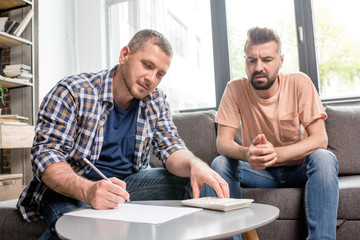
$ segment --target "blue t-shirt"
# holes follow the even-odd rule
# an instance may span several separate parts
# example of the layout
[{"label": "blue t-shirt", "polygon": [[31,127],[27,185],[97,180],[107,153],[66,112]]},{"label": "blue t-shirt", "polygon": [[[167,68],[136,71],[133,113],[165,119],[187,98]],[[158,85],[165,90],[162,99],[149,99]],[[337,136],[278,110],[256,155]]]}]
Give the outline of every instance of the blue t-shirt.
[{"label": "blue t-shirt", "polygon": [[[133,160],[135,148],[136,122],[139,103],[139,99],[134,99],[129,109],[125,110],[118,106],[114,99],[114,107],[107,119],[105,123],[104,136],[104,140],[99,160],[95,162],[95,166],[107,177],[116,177],[120,179],[123,179],[133,173]],[[88,178],[94,180],[98,180],[102,179],[92,168],[89,173],[85,175]]]}]

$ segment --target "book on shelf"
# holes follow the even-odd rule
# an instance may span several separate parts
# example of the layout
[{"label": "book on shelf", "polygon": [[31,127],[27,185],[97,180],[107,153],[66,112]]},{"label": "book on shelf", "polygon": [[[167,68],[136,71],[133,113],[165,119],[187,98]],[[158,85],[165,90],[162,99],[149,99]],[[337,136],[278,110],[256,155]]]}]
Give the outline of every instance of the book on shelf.
[{"label": "book on shelf", "polygon": [[13,20],[8,20],[10,21],[6,21],[8,22],[6,23],[4,31],[7,33],[11,34],[15,34],[14,33],[16,29],[19,25],[19,23],[18,22]]},{"label": "book on shelf", "polygon": [[32,18],[34,13],[33,10],[34,9],[30,9],[29,11],[19,25],[15,31],[14,34],[15,35],[19,37],[23,32],[28,24]]},{"label": "book on shelf", "polygon": [[4,69],[3,70],[4,75],[7,77],[12,78],[25,79],[29,80],[32,79],[33,75],[30,73],[31,67],[27,65],[23,64],[16,64],[14,65],[6,65]]},{"label": "book on shelf", "polygon": [[23,72],[17,75],[13,76],[14,77],[18,79],[24,79],[28,80],[32,79],[33,75],[31,73],[27,72]]},{"label": "book on shelf", "polygon": [[29,80],[32,79],[33,75],[31,73],[27,72],[23,72],[17,73],[19,72],[10,73],[6,73],[4,72],[6,76],[6,77],[13,78],[21,79],[25,79]]},{"label": "book on shelf", "polygon": [[28,124],[25,122],[30,119],[29,118],[22,116],[21,116],[17,114],[3,114],[5,115],[0,115],[0,124],[11,124],[24,125]]},{"label": "book on shelf", "polygon": [[[13,78],[11,78],[0,75],[0,81],[7,81],[10,82],[20,84],[26,84],[30,83],[29,79]],[[1,82],[0,83],[1,85]]]},{"label": "book on shelf", "polygon": [[5,31],[5,27],[8,21],[8,17],[0,17],[0,31]]},{"label": "book on shelf", "polygon": [[23,122],[0,122],[0,125],[11,125],[22,126],[26,126],[30,124]]},{"label": "book on shelf", "polygon": [[28,65],[24,64],[14,64],[10,65],[6,65],[4,69],[5,70],[25,70],[30,71],[31,69],[32,68]]},{"label": "book on shelf", "polygon": [[28,79],[28,80],[32,79],[33,75],[28,71],[24,70],[20,71],[16,70],[17,71],[5,71],[4,69],[3,73],[4,71],[5,76],[11,78]]}]

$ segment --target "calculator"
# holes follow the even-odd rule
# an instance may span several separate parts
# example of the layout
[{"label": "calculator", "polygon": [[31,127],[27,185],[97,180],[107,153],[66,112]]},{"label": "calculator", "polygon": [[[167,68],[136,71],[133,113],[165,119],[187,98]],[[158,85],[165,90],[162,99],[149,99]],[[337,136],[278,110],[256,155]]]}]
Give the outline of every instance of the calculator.
[{"label": "calculator", "polygon": [[254,200],[252,199],[241,199],[229,198],[207,197],[201,197],[203,198],[192,199],[182,200],[181,203],[187,206],[207,209],[221,211],[229,211],[237,209],[249,207],[250,205]]}]

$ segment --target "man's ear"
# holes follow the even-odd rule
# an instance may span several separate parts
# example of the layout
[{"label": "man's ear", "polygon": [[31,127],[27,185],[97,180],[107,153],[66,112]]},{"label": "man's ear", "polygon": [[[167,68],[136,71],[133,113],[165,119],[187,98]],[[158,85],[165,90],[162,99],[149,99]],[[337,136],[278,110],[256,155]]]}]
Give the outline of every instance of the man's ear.
[{"label": "man's ear", "polygon": [[128,59],[130,55],[130,48],[127,46],[125,46],[121,49],[119,59],[119,63],[122,64],[126,63],[126,62]]},{"label": "man's ear", "polygon": [[281,55],[280,58],[280,67],[282,67],[284,60],[284,55]]}]

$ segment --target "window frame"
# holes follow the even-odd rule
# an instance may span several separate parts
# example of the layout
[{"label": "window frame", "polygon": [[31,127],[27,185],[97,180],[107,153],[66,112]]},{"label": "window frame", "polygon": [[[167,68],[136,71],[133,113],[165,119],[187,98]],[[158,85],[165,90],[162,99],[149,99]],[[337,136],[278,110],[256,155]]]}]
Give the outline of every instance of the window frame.
[{"label": "window frame", "polygon": [[[300,71],[308,75],[311,79],[319,94],[320,79],[319,74],[318,63],[316,53],[316,48],[314,30],[314,24],[312,12],[312,0],[294,0],[295,17],[297,33],[299,64]],[[213,25],[214,58],[214,62],[217,63],[214,67],[215,71],[215,81],[216,85],[215,89],[217,98],[216,101],[217,110],[220,103],[222,94],[224,92],[227,83],[230,79],[230,68],[229,55],[228,40],[226,18],[226,0],[211,0],[212,14],[212,23],[218,23]],[[341,103],[349,103],[360,102],[360,96],[356,97],[325,99],[321,100],[324,104]],[[222,59],[216,59],[218,55]]]},{"label": "window frame", "polygon": [[[231,79],[229,44],[226,15],[226,0],[210,0],[213,45],[215,88],[216,105],[215,108],[180,110],[180,112],[193,112],[213,109],[214,110],[218,109],[222,96],[227,84]],[[300,71],[303,72],[309,76],[318,92],[320,84],[318,64],[316,52],[314,29],[314,24],[312,12],[312,0],[294,0],[295,16],[295,23],[297,35],[298,46],[299,64]],[[106,65],[109,65],[110,57],[110,29],[109,8],[114,4],[128,1],[130,0],[106,0],[105,6],[106,42]],[[327,104],[334,103],[360,102],[360,95],[359,97],[330,99],[322,100],[322,102]]]}]

